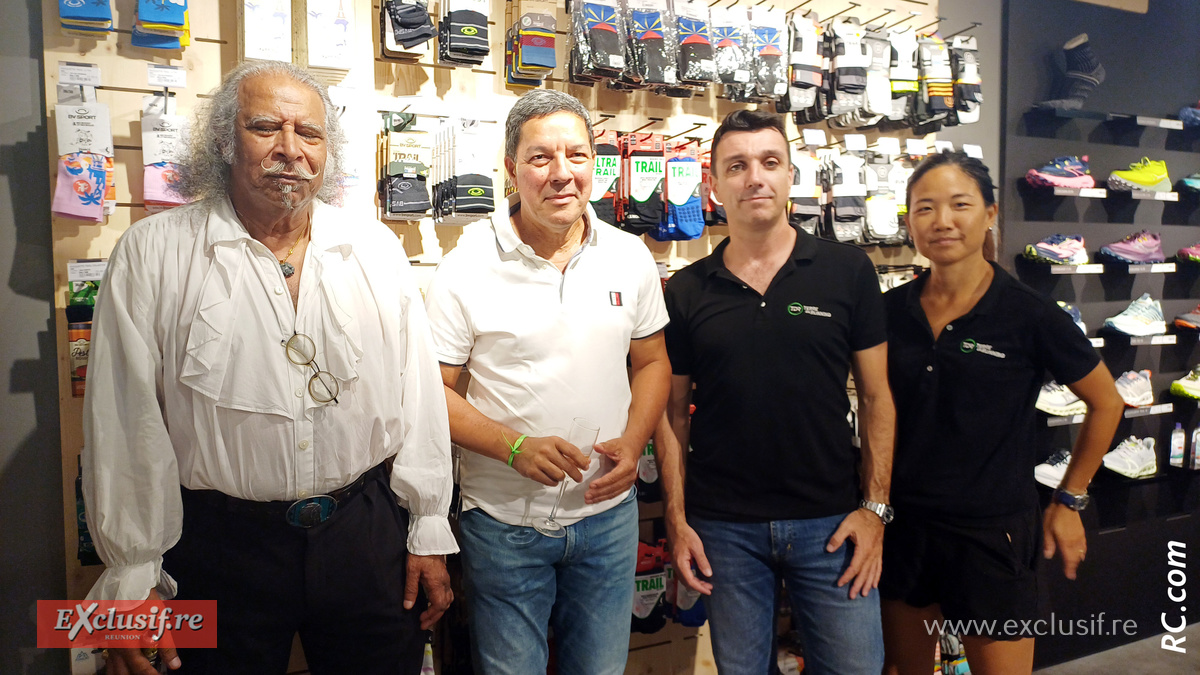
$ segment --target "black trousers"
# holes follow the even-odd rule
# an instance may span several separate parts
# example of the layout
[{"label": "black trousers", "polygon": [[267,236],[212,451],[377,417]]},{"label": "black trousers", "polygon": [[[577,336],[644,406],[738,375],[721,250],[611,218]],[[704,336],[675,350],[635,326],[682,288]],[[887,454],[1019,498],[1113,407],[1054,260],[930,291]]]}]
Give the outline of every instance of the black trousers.
[{"label": "black trousers", "polygon": [[179,599],[217,601],[218,649],[181,649],[182,674],[269,675],[286,673],[293,636],[299,632],[310,671],[316,675],[341,674],[419,675],[426,633],[420,630],[419,615],[427,603],[422,593],[411,611],[403,610],[408,515],[397,503],[383,472],[376,472],[360,493],[340,504],[330,520],[306,530],[287,523],[229,511],[201,498],[201,493],[183,489],[183,528],[180,542],[164,555],[164,568],[179,583]]}]

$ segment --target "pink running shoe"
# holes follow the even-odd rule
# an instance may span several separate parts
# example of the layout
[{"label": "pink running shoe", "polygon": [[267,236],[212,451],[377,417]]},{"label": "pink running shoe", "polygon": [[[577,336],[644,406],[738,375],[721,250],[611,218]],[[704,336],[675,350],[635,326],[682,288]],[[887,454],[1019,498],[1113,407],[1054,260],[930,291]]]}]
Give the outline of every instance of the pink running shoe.
[{"label": "pink running shoe", "polygon": [[1030,169],[1026,175],[1027,182],[1036,187],[1091,188],[1095,187],[1095,180],[1090,174],[1088,164],[1088,157],[1062,156],[1055,159],[1039,169]]}]

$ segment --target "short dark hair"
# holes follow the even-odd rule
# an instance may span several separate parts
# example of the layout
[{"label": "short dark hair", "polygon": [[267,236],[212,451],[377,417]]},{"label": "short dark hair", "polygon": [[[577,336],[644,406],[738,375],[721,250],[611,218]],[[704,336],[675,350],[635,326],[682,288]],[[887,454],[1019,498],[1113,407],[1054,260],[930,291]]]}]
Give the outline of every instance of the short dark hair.
[{"label": "short dark hair", "polygon": [[[908,179],[906,193],[906,205],[911,209],[912,195],[914,187],[921,179],[933,169],[945,166],[954,166],[976,183],[986,207],[996,204],[995,189],[988,167],[982,162],[959,151],[945,151],[926,157],[917,167]],[[999,233],[990,233],[985,242],[983,252],[985,259],[995,261],[998,244]]]},{"label": "short dark hair", "polygon": [[774,129],[779,132],[786,145],[787,137],[783,118],[776,114],[764,111],[742,109],[734,111],[726,116],[715,133],[711,141],[710,152],[711,161],[715,164],[718,144],[723,137],[728,133],[745,131],[750,132],[766,129]]}]

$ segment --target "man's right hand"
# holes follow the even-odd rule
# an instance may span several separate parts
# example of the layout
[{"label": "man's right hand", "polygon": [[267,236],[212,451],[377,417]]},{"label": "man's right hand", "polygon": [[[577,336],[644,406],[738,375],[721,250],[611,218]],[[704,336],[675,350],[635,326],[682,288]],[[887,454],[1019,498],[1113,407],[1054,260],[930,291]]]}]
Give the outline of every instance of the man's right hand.
[{"label": "man's right hand", "polygon": [[587,469],[590,462],[576,447],[560,437],[549,436],[547,437],[526,437],[519,448],[520,452],[513,460],[512,467],[523,476],[551,487],[556,486],[568,475],[577,483],[583,480],[582,471]]},{"label": "man's right hand", "polygon": [[[106,671],[107,675],[158,675],[158,671],[142,653],[141,648],[116,648],[107,650],[108,656]],[[175,648],[159,647],[159,654],[162,662],[168,664],[169,670],[176,670],[182,667]],[[146,602],[151,603],[162,603],[161,599],[156,590],[151,589]]]},{"label": "man's right hand", "polygon": [[703,545],[697,533],[687,523],[685,517],[667,517],[666,523],[668,542],[674,570],[689,588],[704,595],[711,595],[712,584],[700,579],[692,570],[693,563],[703,576],[712,578],[712,571],[704,551]]}]

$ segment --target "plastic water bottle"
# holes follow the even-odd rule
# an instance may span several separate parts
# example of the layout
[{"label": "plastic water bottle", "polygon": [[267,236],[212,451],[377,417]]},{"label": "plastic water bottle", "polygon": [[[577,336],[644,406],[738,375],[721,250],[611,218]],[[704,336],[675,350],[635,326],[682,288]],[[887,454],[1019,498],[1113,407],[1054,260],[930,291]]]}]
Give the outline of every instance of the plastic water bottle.
[{"label": "plastic water bottle", "polygon": [[1171,466],[1179,467],[1183,467],[1185,444],[1186,442],[1185,433],[1182,429],[1181,423],[1176,423],[1175,428],[1171,434],[1170,457],[1169,461]]},{"label": "plastic water bottle", "polygon": [[1200,426],[1199,424],[1192,434],[1192,469],[1200,469]]}]

